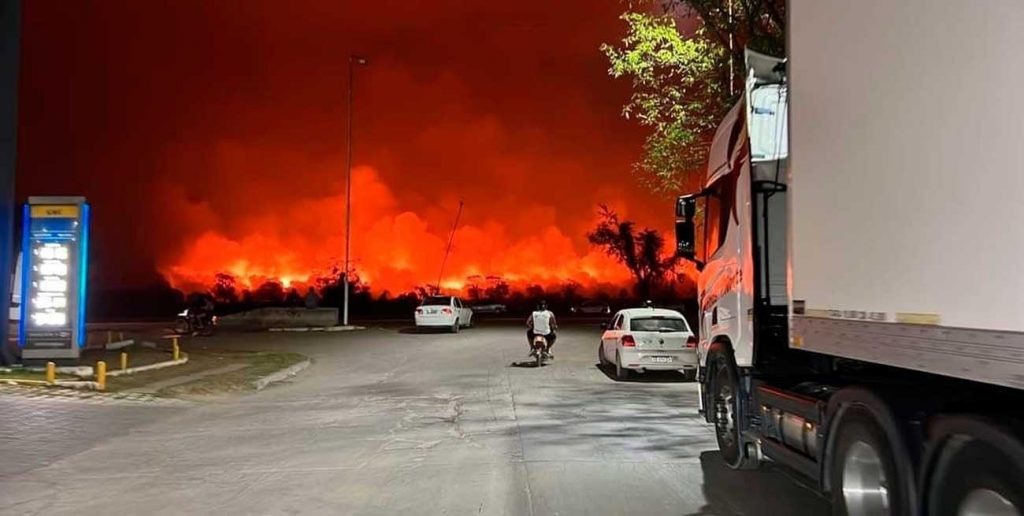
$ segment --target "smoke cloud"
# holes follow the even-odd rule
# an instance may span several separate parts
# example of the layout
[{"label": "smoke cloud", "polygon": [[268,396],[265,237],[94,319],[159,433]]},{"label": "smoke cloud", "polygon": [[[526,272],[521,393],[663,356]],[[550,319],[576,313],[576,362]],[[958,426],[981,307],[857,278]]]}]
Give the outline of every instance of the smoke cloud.
[{"label": "smoke cloud", "polygon": [[19,147],[19,191],[21,195],[85,194],[94,204],[94,283],[138,286],[162,277],[184,287],[208,282],[216,272],[229,272],[249,282],[270,278],[301,282],[339,263],[343,252],[348,55],[366,55],[369,65],[355,68],[353,124],[353,256],[355,268],[375,289],[397,291],[436,281],[447,237],[460,199],[466,206],[444,280],[454,286],[473,273],[544,284],[573,280],[586,284],[625,284],[629,273],[586,244],[585,233],[594,225],[597,203],[606,203],[642,224],[665,229],[670,222],[671,204],[636,188],[628,170],[643,140],[636,127],[618,115],[629,85],[609,79],[599,44],[622,37],[618,2],[464,2],[208,1],[138,2],[131,0],[36,0],[24,6]]}]

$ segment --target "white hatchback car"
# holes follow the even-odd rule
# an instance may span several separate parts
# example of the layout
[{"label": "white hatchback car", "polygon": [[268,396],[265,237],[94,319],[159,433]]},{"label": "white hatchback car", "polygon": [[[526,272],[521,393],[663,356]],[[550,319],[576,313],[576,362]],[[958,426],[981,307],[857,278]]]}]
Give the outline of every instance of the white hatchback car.
[{"label": "white hatchback car", "polygon": [[598,357],[601,364],[606,366],[614,364],[617,379],[627,379],[632,372],[642,372],[650,370],[681,370],[689,380],[695,379],[698,363],[696,353],[696,338],[681,313],[673,310],[654,308],[633,308],[619,311],[609,324],[601,325],[605,328],[598,351]]},{"label": "white hatchback car", "polygon": [[417,328],[445,328],[456,334],[461,327],[469,327],[472,323],[473,311],[462,303],[460,298],[453,296],[430,296],[425,299],[415,312],[415,323]]}]

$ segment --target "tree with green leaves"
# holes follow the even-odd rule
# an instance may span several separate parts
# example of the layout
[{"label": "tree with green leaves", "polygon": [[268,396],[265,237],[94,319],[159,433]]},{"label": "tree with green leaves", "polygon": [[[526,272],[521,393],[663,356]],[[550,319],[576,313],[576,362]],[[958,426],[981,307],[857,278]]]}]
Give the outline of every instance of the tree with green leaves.
[{"label": "tree with green leaves", "polygon": [[662,12],[698,18],[705,31],[705,35],[731,54],[734,71],[741,72],[733,76],[742,79],[744,49],[749,48],[765,54],[782,57],[785,53],[786,0],[662,0],[661,5]]},{"label": "tree with green leaves", "polygon": [[658,287],[679,262],[679,257],[672,252],[666,257],[664,252],[665,240],[658,231],[650,228],[638,229],[634,222],[620,219],[616,213],[603,204],[600,208],[601,220],[595,229],[587,235],[591,244],[601,248],[609,255],[627,267],[635,279],[636,294],[644,299],[649,299]]},{"label": "tree with green leaves", "polygon": [[[650,129],[640,160],[635,165],[635,171],[643,184],[655,192],[676,193],[698,172],[704,169],[710,144],[717,124],[743,90],[743,48],[748,47],[777,56],[783,54],[784,0],[666,0],[631,2],[622,17],[628,26],[627,34],[618,45],[604,44],[601,48],[610,61],[609,75],[616,78],[631,78],[634,92],[623,109],[623,115]],[[681,33],[679,20],[695,20],[694,28]]]}]

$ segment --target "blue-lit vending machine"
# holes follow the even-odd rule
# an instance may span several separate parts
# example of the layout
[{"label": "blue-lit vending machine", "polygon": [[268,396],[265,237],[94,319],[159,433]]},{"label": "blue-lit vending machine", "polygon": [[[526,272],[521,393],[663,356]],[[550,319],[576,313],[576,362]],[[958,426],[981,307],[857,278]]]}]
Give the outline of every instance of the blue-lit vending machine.
[{"label": "blue-lit vending machine", "polygon": [[89,207],[84,197],[30,197],[23,211],[21,286],[21,310],[19,322],[19,343],[25,363],[51,360],[63,363],[75,362],[86,342],[85,311],[87,284],[89,233]]}]

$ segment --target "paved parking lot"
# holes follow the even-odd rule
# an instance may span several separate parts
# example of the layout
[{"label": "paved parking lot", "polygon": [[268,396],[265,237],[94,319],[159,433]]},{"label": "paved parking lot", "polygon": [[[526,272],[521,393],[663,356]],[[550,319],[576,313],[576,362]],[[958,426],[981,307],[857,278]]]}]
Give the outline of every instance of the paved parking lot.
[{"label": "paved parking lot", "polygon": [[417,334],[398,327],[373,328],[361,332],[317,334],[225,334],[186,345],[299,351],[314,358],[313,365],[292,382],[249,395],[184,405],[135,403],[103,404],[0,395],[0,512],[15,514],[108,512],[114,504],[147,514],[561,514],[755,514],[827,515],[829,505],[779,469],[769,467],[757,472],[731,472],[720,465],[711,428],[696,416],[696,386],[674,373],[620,383],[595,366],[598,330],[590,324],[567,328],[560,334],[554,363],[539,369],[516,363],[527,359],[525,339],[519,326],[485,324],[458,334]]}]

